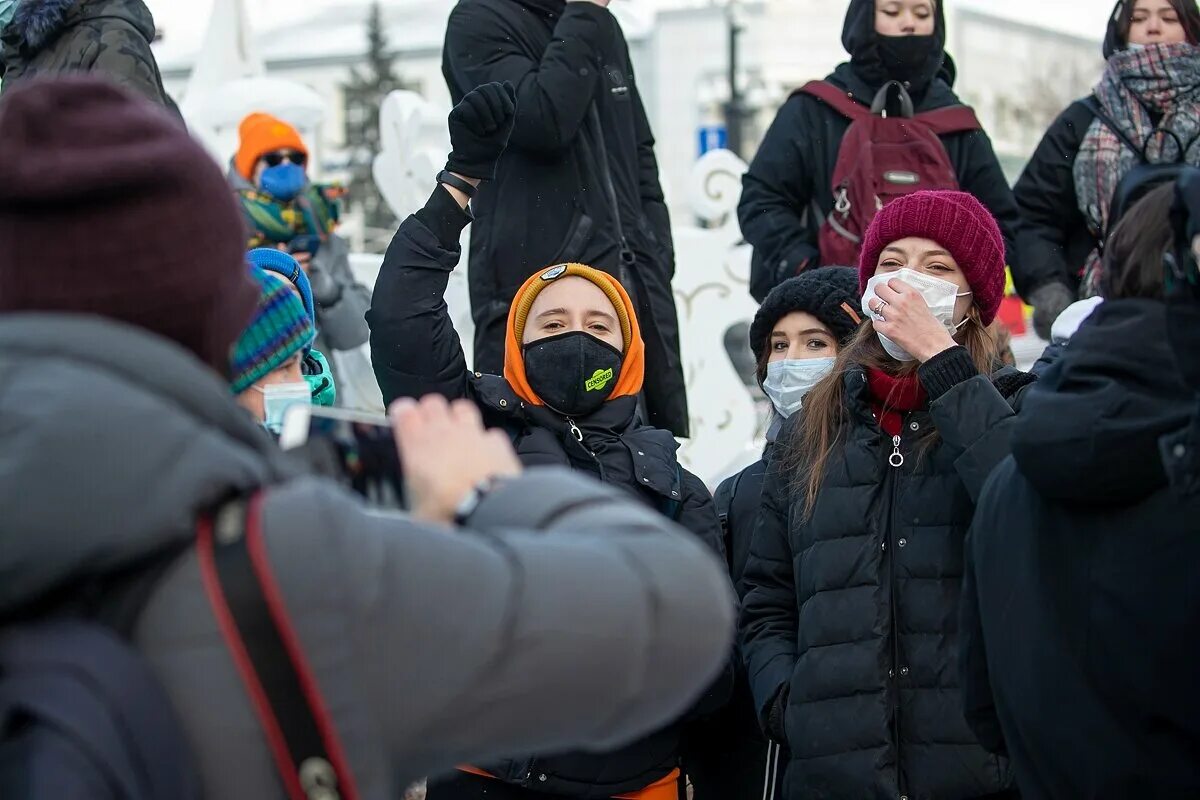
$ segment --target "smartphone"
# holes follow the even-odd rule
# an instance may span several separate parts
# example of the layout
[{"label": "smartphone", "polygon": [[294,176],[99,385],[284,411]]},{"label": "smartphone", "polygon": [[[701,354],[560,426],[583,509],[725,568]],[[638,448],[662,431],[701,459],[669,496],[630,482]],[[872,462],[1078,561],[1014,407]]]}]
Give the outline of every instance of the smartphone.
[{"label": "smartphone", "polygon": [[300,404],[287,408],[284,416],[279,442],[284,450],[293,451],[311,465],[316,473],[331,478],[362,496],[373,505],[392,509],[405,507],[402,471],[393,433],[388,420],[385,416]]}]

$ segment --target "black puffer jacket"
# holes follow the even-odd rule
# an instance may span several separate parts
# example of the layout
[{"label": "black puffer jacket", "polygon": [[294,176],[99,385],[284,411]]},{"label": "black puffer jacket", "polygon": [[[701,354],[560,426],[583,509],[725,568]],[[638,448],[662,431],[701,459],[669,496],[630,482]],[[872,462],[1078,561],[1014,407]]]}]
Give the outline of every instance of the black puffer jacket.
[{"label": "black puffer jacket", "polygon": [[[482,184],[473,205],[477,218],[472,232],[469,277],[475,330],[475,368],[496,374],[502,369],[505,319],[514,294],[528,276],[548,266],[569,260],[584,263],[617,276],[636,299],[647,355],[645,394],[650,423],[686,437],[689,425],[676,310],[671,286],[674,258],[670,222],[659,179],[653,136],[642,104],[623,32],[612,14],[600,5],[559,0],[459,0],[448,20],[442,69],[453,101],[488,81],[511,81],[517,90],[517,118],[509,144],[497,167],[496,180]],[[622,235],[634,260],[622,266],[619,256]]]},{"label": "black puffer jacket", "polygon": [[[1163,465],[1163,442],[1185,429],[1196,408],[1195,395],[1179,378],[1166,337],[1166,305],[1151,300],[1113,300],[1101,305],[1075,334],[1062,357],[1028,394],[1013,430],[1013,456],[998,468],[982,495],[968,544],[962,622],[968,719],[986,747],[1009,753],[1024,798],[1200,798],[1200,692],[1195,685],[1200,653],[1200,589],[1198,585],[1200,495],[1173,490]],[[1167,454],[1187,456],[1188,443],[1168,441]]]},{"label": "black puffer jacket", "polygon": [[[668,431],[642,425],[635,397],[612,400],[590,417],[575,419],[584,439],[577,441],[564,418],[544,408],[526,406],[503,378],[469,372],[443,297],[451,274],[460,259],[458,237],[469,218],[440,187],[423,210],[403,222],[386,252],[367,319],[371,329],[372,360],[385,400],[437,393],[451,399],[470,398],[480,407],[488,426],[506,429],[526,466],[561,465],[588,472],[601,481],[622,488],[673,519],[724,557],[720,528],[712,498],[702,481],[679,465],[676,455],[678,444]],[[521,758],[485,768],[508,782],[570,797],[604,797],[640,789],[669,774],[679,764],[680,730],[674,725],[615,753],[566,755],[552,758]],[[697,714],[713,710],[727,700],[733,681],[732,664],[694,709]]]},{"label": "black puffer jacket", "polygon": [[[761,303],[772,287],[797,274],[803,267],[817,264],[820,220],[830,214],[833,208],[832,177],[843,137],[851,124],[848,119],[816,98],[799,92],[788,99],[779,111],[743,179],[743,190],[738,210],[743,236],[754,248],[750,293]],[[995,215],[1004,233],[1010,264],[1015,254],[1015,230],[1018,216],[1012,193],[986,133],[979,131],[941,136],[962,189],[976,196]],[[874,28],[875,0],[853,0],[847,13],[843,43],[861,64],[877,40]],[[924,91],[914,91],[915,110],[919,113],[962,103],[952,90],[953,68],[948,61]],[[865,78],[853,63],[843,63],[826,79],[869,107],[884,81]],[[944,4],[937,3],[937,30],[944,37]],[[815,205],[820,211],[820,219],[812,211]]]},{"label": "black puffer jacket", "polygon": [[[899,447],[905,460],[899,469],[888,465],[894,444],[873,419],[865,371],[856,368],[845,375],[848,426],[827,465],[826,477],[811,517],[806,515],[803,492],[792,492],[776,458],[769,467],[747,572],[740,638],[755,700],[767,729],[783,726],[792,755],[787,771],[784,798],[890,800],[903,797],[960,800],[1004,792],[1012,781],[1006,763],[982,749],[964,721],[956,668],[958,599],[964,538],[974,512],[974,498],[993,466],[1008,453],[1013,410],[997,386],[1022,384],[1026,377],[1008,372],[997,385],[976,373],[964,349],[958,347],[926,363],[919,373],[931,399],[929,410],[906,415]],[[922,454],[916,442],[933,427],[941,439]]]}]

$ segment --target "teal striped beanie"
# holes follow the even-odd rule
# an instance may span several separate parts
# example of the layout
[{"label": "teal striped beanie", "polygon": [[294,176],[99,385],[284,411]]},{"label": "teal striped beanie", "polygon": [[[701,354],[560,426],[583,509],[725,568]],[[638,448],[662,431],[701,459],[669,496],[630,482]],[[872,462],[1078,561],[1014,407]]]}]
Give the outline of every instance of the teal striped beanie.
[{"label": "teal striped beanie", "polygon": [[236,343],[232,360],[231,391],[238,396],[294,356],[310,347],[315,337],[315,329],[302,300],[288,284],[252,264],[249,268],[252,277],[259,289],[259,300],[255,317]]}]

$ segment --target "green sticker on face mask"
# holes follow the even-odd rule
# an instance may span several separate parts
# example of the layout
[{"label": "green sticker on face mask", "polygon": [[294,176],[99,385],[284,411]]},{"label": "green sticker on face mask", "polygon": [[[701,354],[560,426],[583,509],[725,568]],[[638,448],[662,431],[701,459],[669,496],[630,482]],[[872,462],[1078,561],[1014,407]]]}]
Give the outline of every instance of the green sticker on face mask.
[{"label": "green sticker on face mask", "polygon": [[612,379],[614,375],[613,369],[597,369],[591,378],[586,381],[585,386],[587,392],[603,390]]}]

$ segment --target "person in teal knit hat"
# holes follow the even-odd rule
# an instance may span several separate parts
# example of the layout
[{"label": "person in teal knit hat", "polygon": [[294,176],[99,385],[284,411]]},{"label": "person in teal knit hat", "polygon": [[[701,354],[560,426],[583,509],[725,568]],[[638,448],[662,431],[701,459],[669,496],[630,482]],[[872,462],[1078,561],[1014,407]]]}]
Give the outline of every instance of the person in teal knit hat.
[{"label": "person in teal knit hat", "polygon": [[[248,252],[250,263],[266,271],[286,278],[299,294],[305,308],[315,325],[316,315],[313,297],[309,279],[298,261],[290,255],[271,248],[256,248]],[[324,354],[311,346],[302,361],[302,372],[312,391],[312,401],[315,406],[331,407],[335,405],[337,396],[335,379]]]},{"label": "person in teal knit hat", "polygon": [[278,276],[251,264],[250,270],[261,291],[258,307],[254,318],[236,343],[231,361],[231,390],[237,402],[270,431],[278,435],[286,408],[296,403],[312,403],[312,392],[302,372],[302,364],[315,336],[313,323],[298,293]]}]

